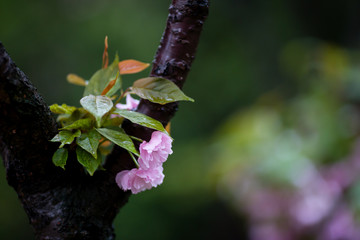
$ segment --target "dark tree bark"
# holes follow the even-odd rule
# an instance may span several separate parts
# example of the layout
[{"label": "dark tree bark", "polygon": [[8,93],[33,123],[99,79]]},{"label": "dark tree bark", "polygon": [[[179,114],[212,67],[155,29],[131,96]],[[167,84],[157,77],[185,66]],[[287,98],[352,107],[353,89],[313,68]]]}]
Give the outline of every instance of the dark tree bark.
[{"label": "dark tree bark", "polygon": [[[65,171],[53,165],[51,159],[58,145],[49,141],[57,132],[57,125],[47,105],[34,87],[24,74],[13,62],[0,42],[0,150],[6,170],[8,183],[15,189],[34,229],[37,239],[115,239],[112,223],[119,210],[128,200],[131,192],[125,192],[119,189],[115,182],[115,176],[121,170],[134,168],[133,163],[126,152],[116,146],[107,158],[105,165],[106,171],[98,171],[91,177],[87,175],[82,167],[77,163],[75,152],[70,152]],[[169,10],[167,25],[153,63],[151,75],[167,78],[182,88],[194,57],[203,23],[208,13],[208,0],[173,0]],[[142,99],[137,111],[141,112],[153,117],[166,125],[177,110],[177,102],[161,106]],[[123,125],[125,131],[148,141],[151,134],[151,130],[126,122]]]}]

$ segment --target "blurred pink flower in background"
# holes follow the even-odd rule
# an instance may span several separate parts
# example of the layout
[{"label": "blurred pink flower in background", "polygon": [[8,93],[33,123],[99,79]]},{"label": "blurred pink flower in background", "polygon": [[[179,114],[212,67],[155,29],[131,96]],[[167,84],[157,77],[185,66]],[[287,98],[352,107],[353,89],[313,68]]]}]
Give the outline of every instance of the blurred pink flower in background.
[{"label": "blurred pink flower in background", "polygon": [[354,145],[351,154],[347,157],[338,162],[322,166],[317,166],[310,161],[311,165],[302,168],[298,170],[298,174],[293,176],[295,180],[292,185],[277,185],[271,182],[266,182],[258,176],[256,172],[249,171],[240,175],[234,175],[234,177],[225,179],[224,183],[232,193],[233,201],[237,209],[247,217],[249,224],[249,239],[254,240],[296,240],[309,239],[310,236],[317,240],[360,240],[360,225],[354,213],[354,204],[350,202],[348,198],[352,187],[359,182],[360,160],[360,139]]},{"label": "blurred pink flower in background", "polygon": [[360,233],[359,226],[356,222],[352,213],[351,210],[344,205],[339,206],[333,214],[331,219],[327,223],[321,235],[320,236],[319,240],[360,240]]}]

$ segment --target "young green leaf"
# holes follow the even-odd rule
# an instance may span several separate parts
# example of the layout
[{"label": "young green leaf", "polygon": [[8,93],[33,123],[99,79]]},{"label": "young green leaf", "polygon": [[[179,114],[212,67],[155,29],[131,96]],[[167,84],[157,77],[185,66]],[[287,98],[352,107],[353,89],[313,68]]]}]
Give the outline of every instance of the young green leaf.
[{"label": "young green leaf", "polygon": [[105,128],[97,128],[96,130],[104,137],[117,145],[133,153],[138,156],[139,156],[139,154],[134,145],[134,144],[129,136],[121,129],[118,131],[113,130]]},{"label": "young green leaf", "polygon": [[65,104],[62,104],[61,106],[57,104],[54,104],[50,106],[50,111],[56,114],[72,114],[72,112],[73,112],[78,108],[71,106],[69,106]]},{"label": "young green leaf", "polygon": [[101,157],[97,158],[95,158],[89,153],[81,148],[82,147],[77,147],[76,150],[77,159],[80,164],[83,165],[90,175],[92,176],[96,170],[97,170],[101,163]]},{"label": "young green leaf", "polygon": [[85,130],[91,128],[93,123],[93,120],[89,118],[84,118],[86,119],[80,119],[76,121],[71,124],[64,127],[62,129],[72,130],[73,129],[80,129]]},{"label": "young green leaf", "polygon": [[109,82],[109,83],[104,89],[101,94],[102,95],[106,95],[112,88],[115,84],[116,83],[116,79],[112,80]]},{"label": "young green leaf", "polygon": [[76,139],[76,142],[78,146],[90,153],[93,157],[97,159],[97,151],[99,144],[100,138],[101,140],[101,135],[94,129],[93,129],[88,132],[85,132],[81,134],[81,136]]},{"label": "young green leaf", "polygon": [[115,58],[115,59],[111,65],[106,68],[103,68],[97,71],[90,79],[86,87],[85,88],[83,96],[87,96],[91,94],[94,95],[101,95],[101,94],[104,89],[109,83],[111,81],[115,79],[117,79],[114,86],[111,89],[107,94],[107,96],[110,96],[120,89],[122,84],[121,85],[121,80],[120,76],[116,77],[119,71],[118,66],[119,60],[117,54]]},{"label": "young green leaf", "polygon": [[59,148],[54,154],[52,158],[52,160],[55,166],[58,166],[64,169],[65,171],[65,167],[68,157],[68,150],[65,148]]},{"label": "young green leaf", "polygon": [[132,111],[121,109],[116,109],[113,113],[113,114],[117,114],[129,120],[134,123],[153,129],[164,132],[164,133],[168,134],[167,132],[164,128],[162,124],[158,121],[144,114]]},{"label": "young green leaf", "polygon": [[119,82],[121,83],[121,77],[118,73],[115,78],[116,79],[111,80],[101,93],[101,95],[104,95],[110,97],[112,96],[120,89],[121,85],[116,83]]},{"label": "young green leaf", "polygon": [[111,127],[115,126],[117,127],[121,125],[124,119],[124,118],[119,116],[119,117],[108,118],[103,122],[102,127]]},{"label": "young green leaf", "polygon": [[61,145],[58,147],[61,148],[66,144],[71,144],[75,138],[75,137],[79,137],[81,135],[81,131],[79,130],[73,133],[72,131],[66,130],[62,130],[52,139],[49,141],[56,142],[61,142]]},{"label": "young green leaf", "polygon": [[177,101],[194,101],[193,99],[187,96],[172,82],[166,79],[153,77],[143,78],[138,80],[133,83],[132,89],[134,93],[143,98],[155,103],[164,104]]},{"label": "young green leaf", "polygon": [[116,77],[114,86],[112,86],[110,90],[106,93],[106,96],[111,97],[120,89],[121,89],[122,84],[122,80],[120,75],[116,75],[118,76]]},{"label": "young green leaf", "polygon": [[98,96],[91,95],[83,97],[80,101],[81,105],[89,112],[95,117],[97,123],[97,127],[101,127],[101,120],[104,115],[110,111],[113,106],[113,103],[111,99],[105,96]]},{"label": "young green leaf", "polygon": [[87,118],[91,117],[90,116],[89,112],[87,111],[83,108],[78,108],[71,114],[62,114],[58,115],[57,120],[57,122],[61,123],[62,127],[64,127],[70,125],[76,121],[80,119]]}]

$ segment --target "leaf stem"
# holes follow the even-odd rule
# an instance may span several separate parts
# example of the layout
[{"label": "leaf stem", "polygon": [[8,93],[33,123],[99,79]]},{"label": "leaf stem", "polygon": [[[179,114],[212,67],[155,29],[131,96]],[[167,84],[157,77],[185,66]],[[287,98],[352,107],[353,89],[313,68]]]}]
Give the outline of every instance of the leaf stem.
[{"label": "leaf stem", "polygon": [[130,87],[128,88],[123,92],[121,94],[114,104],[114,106],[122,100],[127,94],[131,94],[132,92]]},{"label": "leaf stem", "polygon": [[130,136],[129,134],[129,137],[133,139],[142,143],[144,140],[141,139],[134,136]]},{"label": "leaf stem", "polygon": [[128,151],[133,161],[137,167],[138,169],[140,167],[137,161],[132,153],[133,152]]}]

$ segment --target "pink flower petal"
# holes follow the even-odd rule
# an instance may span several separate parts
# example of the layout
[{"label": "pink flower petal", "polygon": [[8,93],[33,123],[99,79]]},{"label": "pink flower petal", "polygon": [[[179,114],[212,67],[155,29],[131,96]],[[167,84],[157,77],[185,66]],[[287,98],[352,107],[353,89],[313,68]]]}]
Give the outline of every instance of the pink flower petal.
[{"label": "pink flower petal", "polygon": [[157,168],[144,170],[140,168],[138,170],[137,168],[130,170],[125,170],[118,173],[116,177],[116,182],[121,189],[125,190],[131,190],[132,194],[136,194],[142,191],[150,189],[159,185],[163,182],[164,176],[163,172],[163,168],[161,166]]},{"label": "pink flower petal", "polygon": [[130,94],[126,95],[126,104],[122,104],[120,103],[116,104],[116,106],[118,109],[135,110],[137,107],[139,103],[139,100],[137,100],[133,98],[132,98]]},{"label": "pink flower petal", "polygon": [[140,167],[143,169],[155,168],[161,166],[163,162],[167,160],[169,154],[172,154],[172,139],[168,135],[164,133],[159,131],[152,132],[152,136],[149,142],[144,141],[144,142],[140,144],[140,157],[138,160]]}]

